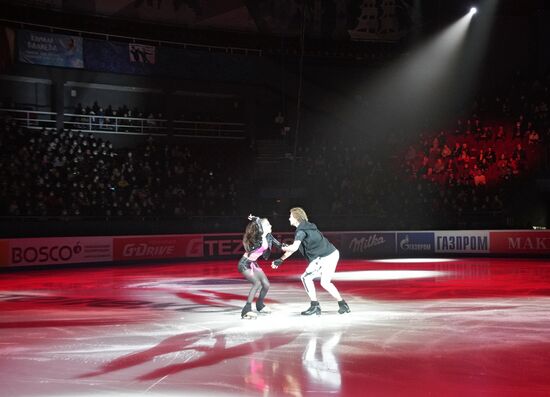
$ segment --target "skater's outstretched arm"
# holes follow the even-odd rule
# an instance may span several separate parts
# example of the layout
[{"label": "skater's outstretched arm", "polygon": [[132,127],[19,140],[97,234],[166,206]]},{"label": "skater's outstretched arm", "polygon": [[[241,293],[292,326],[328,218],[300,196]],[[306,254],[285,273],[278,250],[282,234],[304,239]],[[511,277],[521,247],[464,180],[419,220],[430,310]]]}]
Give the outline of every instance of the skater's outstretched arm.
[{"label": "skater's outstretched arm", "polygon": [[281,249],[285,252],[285,256],[287,252],[288,253],[287,257],[291,255],[298,250],[301,243],[301,240],[294,240],[294,241],[291,245],[283,246]]},{"label": "skater's outstretched arm", "polygon": [[280,258],[273,261],[271,266],[273,269],[277,269],[282,263],[285,260],[289,257],[295,252],[297,251],[301,243],[301,241],[300,240],[296,240],[290,245],[286,246],[282,246],[281,248],[284,252],[284,253]]}]

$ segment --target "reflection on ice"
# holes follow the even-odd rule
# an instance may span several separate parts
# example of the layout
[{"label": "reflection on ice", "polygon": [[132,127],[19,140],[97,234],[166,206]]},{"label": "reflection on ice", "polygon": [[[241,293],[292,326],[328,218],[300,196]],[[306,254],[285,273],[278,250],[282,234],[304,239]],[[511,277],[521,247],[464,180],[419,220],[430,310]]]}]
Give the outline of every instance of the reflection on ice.
[{"label": "reflection on ice", "polygon": [[332,279],[336,281],[348,281],[371,280],[391,280],[408,279],[431,278],[441,277],[445,276],[448,272],[429,270],[382,270],[378,271],[372,270],[367,270],[363,271],[337,272]]},{"label": "reflection on ice", "polygon": [[[303,364],[312,382],[323,385],[322,389],[328,392],[335,391],[339,391],[341,386],[341,376],[338,361],[335,356],[333,350],[340,340],[341,332],[336,332],[326,340],[322,336],[312,335],[307,345],[303,355]],[[321,345],[320,352],[317,350],[318,340],[320,340]]]}]

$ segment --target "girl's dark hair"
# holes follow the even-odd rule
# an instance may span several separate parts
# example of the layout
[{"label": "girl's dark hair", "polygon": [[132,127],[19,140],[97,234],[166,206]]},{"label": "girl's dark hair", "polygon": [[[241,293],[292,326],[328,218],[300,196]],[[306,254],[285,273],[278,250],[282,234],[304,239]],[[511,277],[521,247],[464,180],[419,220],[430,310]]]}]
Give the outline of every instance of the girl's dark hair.
[{"label": "girl's dark hair", "polygon": [[261,238],[263,231],[261,225],[262,218],[257,220],[251,221],[246,227],[245,232],[243,236],[243,245],[246,252],[250,252],[253,244]]}]

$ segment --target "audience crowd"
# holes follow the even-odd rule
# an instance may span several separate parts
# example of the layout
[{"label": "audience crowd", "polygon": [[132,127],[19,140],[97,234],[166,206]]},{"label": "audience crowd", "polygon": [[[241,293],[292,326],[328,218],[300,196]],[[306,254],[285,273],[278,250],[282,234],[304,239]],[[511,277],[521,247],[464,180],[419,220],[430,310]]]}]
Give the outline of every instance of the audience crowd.
[{"label": "audience crowd", "polygon": [[550,140],[550,124],[548,120],[548,108],[550,80],[538,81],[522,80],[519,75],[508,92],[504,92],[490,100],[482,97],[474,102],[472,108],[464,112],[470,116],[459,120],[449,129],[421,135],[419,139],[402,152],[395,152],[379,139],[371,146],[350,145],[349,141],[317,138],[304,146],[299,154],[301,158],[300,170],[301,184],[307,186],[310,198],[326,197],[326,200],[310,199],[315,212],[336,215],[373,217],[374,224],[394,228],[410,228],[411,224],[421,228],[441,228],[472,227],[461,223],[469,216],[487,228],[489,223],[499,227],[511,226],[507,214],[517,214],[526,209],[536,193],[534,177],[548,171],[547,145]]},{"label": "audience crowd", "polygon": [[114,131],[123,132],[153,132],[157,129],[161,129],[166,127],[166,120],[161,112],[144,112],[135,107],[131,109],[126,105],[122,105],[115,109],[109,104],[105,109],[95,101],[92,106],[84,106],[80,102],[74,109],[74,115],[71,119],[73,129]]},{"label": "audience crowd", "polygon": [[[533,187],[532,178],[537,172],[547,171],[546,147],[550,139],[550,125],[548,121],[549,81],[515,80],[509,90],[489,99],[481,97],[449,128],[424,134],[406,149],[390,152],[374,145],[367,147],[352,144],[344,137],[337,140],[313,136],[299,151],[292,181],[307,193],[302,200],[312,213],[336,216],[367,216],[377,220],[374,224],[377,228],[408,229],[414,224],[417,228],[451,228],[472,226],[460,224],[465,214],[496,216],[507,227],[505,213],[513,210],[518,194],[525,204],[529,191],[518,189],[527,179]],[[261,196],[257,188],[270,186],[270,182],[254,179],[254,153],[246,144],[225,142],[220,145],[204,143],[194,145],[156,140],[149,136],[145,143],[132,147],[116,148],[108,141],[88,133],[51,129],[27,130],[7,118],[0,123],[1,170],[0,213],[4,216],[166,217],[243,215],[255,207]],[[92,107],[75,109],[75,114],[115,116],[120,113],[130,118],[134,113],[124,107],[114,111],[110,106],[104,110],[96,103]]]},{"label": "audience crowd", "polygon": [[233,157],[243,159],[248,158],[245,154],[239,153],[240,147],[228,145],[217,149],[163,144],[149,137],[147,142],[134,148],[115,149],[108,141],[80,132],[48,130],[30,130],[20,127],[16,123],[3,121],[0,130],[0,145],[2,149],[0,160],[0,171],[2,188],[0,194],[0,207],[3,216],[104,216],[109,217],[142,216],[231,215],[238,213],[239,207],[238,186],[245,174]]},{"label": "audience crowd", "polygon": [[[136,107],[130,107],[125,104],[115,108],[110,104],[106,107],[101,106],[97,100],[91,105],[84,106],[80,103],[75,107],[71,119],[71,128],[77,130],[94,130],[123,132],[146,133],[153,133],[166,130],[168,124],[165,116],[162,112],[154,111],[143,111]],[[211,109],[203,109],[200,111],[193,111],[188,109],[184,112],[179,112],[174,121],[181,122],[217,123],[226,122],[241,122],[240,112],[240,103],[237,99],[232,101],[226,100],[219,103],[217,114]]]}]

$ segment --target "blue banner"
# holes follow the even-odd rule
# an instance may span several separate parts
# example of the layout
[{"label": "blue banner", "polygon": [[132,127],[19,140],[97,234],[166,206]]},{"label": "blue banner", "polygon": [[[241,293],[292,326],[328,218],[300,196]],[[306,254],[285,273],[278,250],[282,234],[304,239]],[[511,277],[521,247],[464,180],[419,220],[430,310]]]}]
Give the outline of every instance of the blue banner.
[{"label": "blue banner", "polygon": [[258,82],[258,80],[264,79],[273,74],[265,69],[269,64],[262,57],[253,57],[242,55],[230,55],[202,50],[194,50],[129,43],[119,43],[100,40],[84,39],[84,58],[86,69],[96,71],[130,74],[168,76],[191,80],[220,81],[243,81]]},{"label": "blue banner", "polygon": [[407,254],[414,255],[412,254],[434,253],[434,232],[409,232],[407,233],[397,233],[397,253],[402,254]]},{"label": "blue banner", "polygon": [[20,62],[42,65],[76,68],[84,68],[83,51],[83,41],[81,37],[24,30],[18,30],[17,34],[18,54],[18,58]]},{"label": "blue banner", "polygon": [[85,59],[86,69],[98,71],[103,71],[115,73],[137,74],[148,75],[161,72],[157,68],[158,59],[157,58],[156,47],[152,46],[139,45],[124,43],[118,43],[100,40],[85,39]]}]

